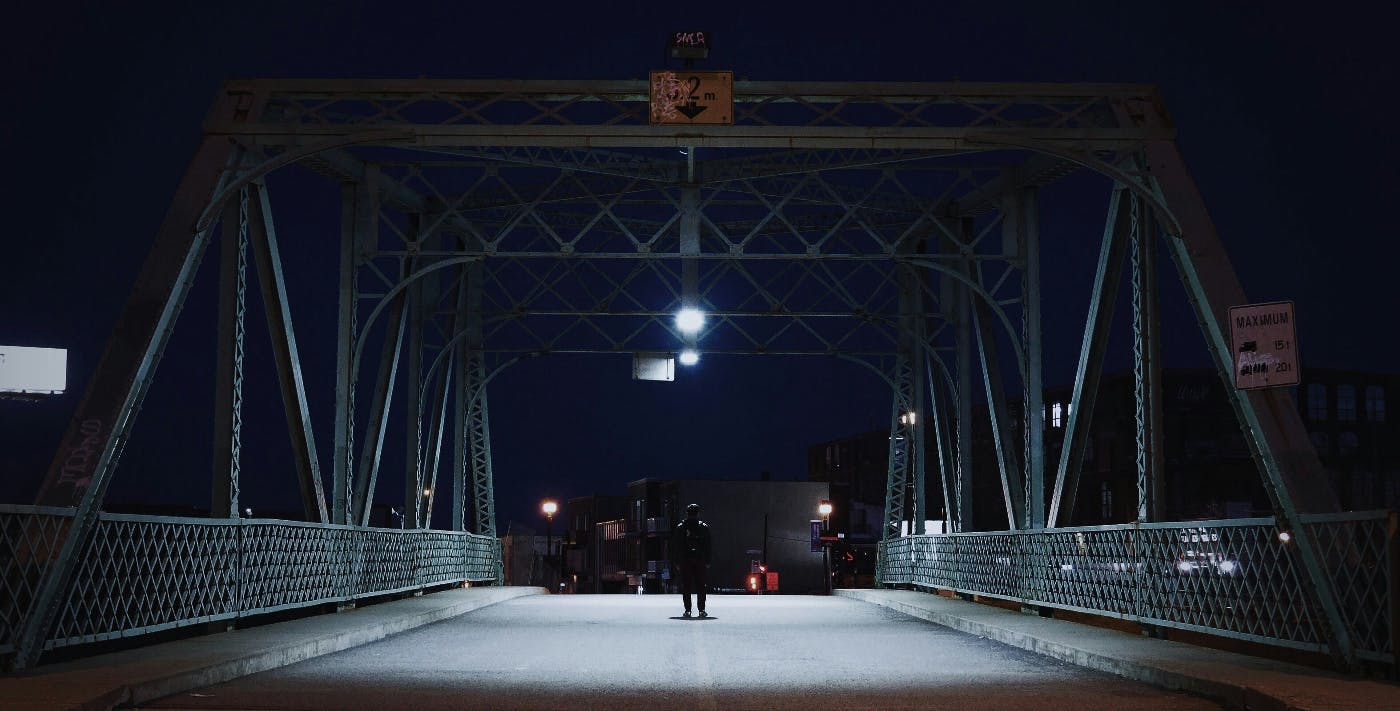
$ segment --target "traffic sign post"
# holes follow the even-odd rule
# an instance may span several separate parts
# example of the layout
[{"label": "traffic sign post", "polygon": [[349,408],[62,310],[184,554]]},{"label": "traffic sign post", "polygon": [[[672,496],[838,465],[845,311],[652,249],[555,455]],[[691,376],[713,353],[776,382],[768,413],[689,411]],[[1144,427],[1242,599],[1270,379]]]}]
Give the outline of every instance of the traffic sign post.
[{"label": "traffic sign post", "polygon": [[1238,390],[1296,385],[1300,382],[1294,319],[1294,306],[1291,300],[1233,307],[1229,308],[1229,316],[1235,383]]},{"label": "traffic sign post", "polygon": [[664,70],[650,72],[649,95],[649,122],[653,125],[733,125],[733,80],[731,71],[694,71],[686,69],[679,72]]}]

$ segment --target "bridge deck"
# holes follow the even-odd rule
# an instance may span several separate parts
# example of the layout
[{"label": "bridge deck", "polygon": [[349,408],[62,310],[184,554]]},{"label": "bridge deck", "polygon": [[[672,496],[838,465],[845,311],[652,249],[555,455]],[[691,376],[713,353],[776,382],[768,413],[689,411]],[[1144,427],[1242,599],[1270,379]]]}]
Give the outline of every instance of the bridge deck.
[{"label": "bridge deck", "polygon": [[[1219,708],[1216,703],[1067,663],[993,641],[998,638],[1051,653],[1073,647],[1083,652],[1072,660],[1086,664],[1095,656],[1167,668],[1230,701],[1229,679],[1255,704],[1268,698],[1302,708],[1380,708],[1400,697],[1395,687],[1365,680],[1346,680],[1317,670],[1123,634],[907,591],[857,591],[873,605],[842,597],[713,596],[709,605],[714,621],[680,621],[677,596],[511,596],[527,590],[476,587],[386,603],[346,613],[322,616],[41,667],[29,676],[0,679],[0,706],[18,709],[68,707],[100,698],[158,708],[371,708],[558,707],[661,708],[963,707],[974,708]],[[990,636],[983,638],[911,618],[890,608]],[[383,639],[394,627],[411,630]],[[357,637],[366,644],[347,650]]]}]

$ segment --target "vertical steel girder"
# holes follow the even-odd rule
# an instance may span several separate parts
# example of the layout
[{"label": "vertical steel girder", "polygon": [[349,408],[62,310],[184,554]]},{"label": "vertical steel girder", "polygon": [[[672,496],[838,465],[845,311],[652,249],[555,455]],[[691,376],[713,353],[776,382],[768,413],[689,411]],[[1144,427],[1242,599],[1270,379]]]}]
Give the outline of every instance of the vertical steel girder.
[{"label": "vertical steel girder", "polygon": [[[908,399],[904,405],[906,441],[912,449],[907,455],[910,472],[912,504],[908,512],[911,534],[924,533],[923,522],[927,519],[926,482],[926,453],[924,432],[926,360],[923,351],[925,340],[925,300],[921,282],[926,276],[921,270],[909,265],[897,265],[901,306],[901,319],[900,350],[909,367]],[[901,384],[901,392],[906,388]]]},{"label": "vertical steel girder", "polygon": [[1139,197],[1132,198],[1134,233],[1131,255],[1134,275],[1133,289],[1134,371],[1135,395],[1137,490],[1137,520],[1142,521],[1163,521],[1164,459],[1163,451],[1160,334],[1158,311],[1156,223]]},{"label": "vertical steel girder", "polygon": [[[910,264],[898,262],[895,266],[899,306],[897,353],[891,378],[894,392],[887,465],[887,486],[885,508],[885,523],[881,537],[886,540],[900,536],[907,521],[907,532],[911,535],[921,534],[926,515],[923,426],[919,416],[923,401],[925,363],[924,344],[924,294],[920,281],[925,278],[923,271]],[[901,251],[908,253],[913,249],[912,244]]]},{"label": "vertical steel girder", "polygon": [[377,178],[378,166],[366,165],[364,180],[342,187],[342,202],[336,366],[336,382],[334,454],[331,515],[333,523],[350,524],[354,508],[352,481],[353,463],[355,396],[357,376],[353,366],[357,335],[358,269],[366,250],[377,244],[378,192],[374,188]]},{"label": "vertical steel girder", "polygon": [[1117,185],[1111,193],[1072,393],[1047,523],[1052,528],[1067,524],[1072,519],[1078,487],[1087,448],[1090,444],[1091,427],[1124,259],[1133,224],[1131,209],[1124,203],[1132,198],[1125,186]]},{"label": "vertical steel girder", "polygon": [[241,448],[245,332],[249,189],[247,185],[239,191],[238,200],[230,200],[225,204],[221,221],[221,234],[218,333],[216,350],[213,449],[213,478],[211,490],[211,516],[227,518],[239,516],[239,467]]},{"label": "vertical steel girder", "polygon": [[890,540],[901,535],[902,524],[908,520],[908,501],[910,478],[910,446],[913,428],[908,425],[906,414],[910,411],[913,400],[913,367],[902,351],[896,358],[892,378],[894,389],[888,450],[887,488],[885,506],[885,520],[882,536],[882,540]]},{"label": "vertical steel girder", "polygon": [[495,537],[496,533],[492,460],[490,446],[489,417],[486,388],[487,376],[484,353],[482,349],[481,297],[485,269],[480,261],[468,266],[465,284],[467,299],[466,321],[468,350],[463,387],[467,394],[467,437],[470,448],[471,490],[473,509],[473,533]]},{"label": "vertical steel girder", "polygon": [[306,520],[324,523],[329,521],[324,490],[296,338],[267,188],[262,182],[250,185],[254,197],[250,201],[250,236],[281,395]]},{"label": "vertical steel girder", "polygon": [[1038,190],[1026,188],[1017,191],[1003,201],[1003,230],[1008,233],[1006,243],[1015,247],[1015,253],[1022,263],[1023,340],[1025,344],[1021,363],[1023,398],[1023,447],[1025,470],[1025,517],[1022,525],[1031,529],[1044,528],[1046,524],[1045,498],[1044,397],[1041,315],[1041,289]]},{"label": "vertical steel girder", "polygon": [[[27,668],[37,660],[91,533],[135,414],[143,400],[209,242],[208,230],[198,227],[204,210],[239,160],[239,151],[222,137],[205,137],[176,191],[175,200],[160,229],[105,350],[57,452],[35,503],[43,505],[78,507],[58,557],[45,576],[16,637],[14,668]],[[214,114],[232,110],[221,103],[215,107]]]},{"label": "vertical steel girder", "polygon": [[1353,667],[1357,664],[1352,638],[1342,617],[1339,600],[1312,533],[1300,520],[1300,502],[1316,513],[1340,509],[1292,399],[1285,389],[1241,390],[1234,387],[1233,360],[1228,334],[1228,307],[1248,302],[1198,191],[1174,143],[1157,139],[1148,142],[1145,150],[1150,182],[1182,228],[1180,236],[1166,240],[1231,404],[1236,411],[1280,524],[1292,533],[1293,547],[1305,569],[1310,590],[1330,629],[1320,630],[1338,666]]},{"label": "vertical steel girder", "polygon": [[[453,408],[455,426],[453,430],[453,490],[452,523],[454,531],[466,531],[468,523],[466,512],[470,494],[468,490],[468,471],[471,466],[471,454],[468,436],[469,404],[471,397],[467,384],[471,378],[469,371],[471,364],[469,356],[471,348],[467,338],[458,338],[452,358]],[[454,326],[454,333],[461,332],[468,328],[468,284],[471,265],[465,265],[458,280]]]},{"label": "vertical steel girder", "polygon": [[[426,527],[423,522],[429,518],[428,504],[435,488],[425,481],[423,446],[423,408],[419,405],[423,396],[422,370],[423,366],[423,338],[425,323],[424,301],[426,288],[437,283],[439,275],[433,274],[416,281],[405,290],[400,298],[404,299],[406,337],[405,400],[407,404],[405,422],[404,496],[405,526],[409,526],[409,512],[414,510],[413,527]],[[422,232],[424,217],[416,214],[410,216],[410,231],[416,243],[421,245],[426,237]],[[418,265],[417,259],[407,261],[403,274],[412,274]]]},{"label": "vertical steel girder", "polygon": [[[971,457],[972,453],[972,397],[973,347],[971,306],[972,294],[966,285],[957,280],[942,278],[941,282],[943,291],[942,299],[954,324],[955,371],[956,385],[953,403],[954,430],[952,444],[955,473],[955,531],[975,530]],[[961,254],[960,244],[968,244],[974,230],[972,219],[966,218],[958,221],[957,230],[959,241],[943,240],[944,253]],[[957,266],[963,274],[971,274],[970,261],[963,255]]]}]

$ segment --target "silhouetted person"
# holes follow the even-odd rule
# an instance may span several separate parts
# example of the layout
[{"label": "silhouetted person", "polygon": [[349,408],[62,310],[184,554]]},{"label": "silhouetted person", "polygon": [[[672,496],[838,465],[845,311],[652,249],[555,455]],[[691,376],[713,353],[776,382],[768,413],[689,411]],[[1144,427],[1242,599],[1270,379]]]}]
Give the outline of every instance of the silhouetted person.
[{"label": "silhouetted person", "polygon": [[705,609],[706,601],[706,572],[710,561],[711,551],[710,531],[707,525],[699,519],[699,505],[691,504],[686,507],[687,518],[674,529],[675,549],[678,553],[684,609],[684,617],[691,618],[692,612],[691,596],[693,592],[698,598],[699,617],[704,618],[708,616]]}]

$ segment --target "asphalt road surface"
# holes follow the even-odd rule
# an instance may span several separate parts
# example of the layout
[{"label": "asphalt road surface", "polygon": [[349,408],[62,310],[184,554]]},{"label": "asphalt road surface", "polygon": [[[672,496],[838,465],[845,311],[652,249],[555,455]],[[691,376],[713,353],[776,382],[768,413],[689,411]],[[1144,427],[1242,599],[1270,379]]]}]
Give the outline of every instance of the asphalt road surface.
[{"label": "asphalt road surface", "polygon": [[822,708],[1073,709],[1219,709],[1217,703],[1080,668],[845,598],[781,596],[710,596],[710,620],[681,620],[679,596],[542,595],[519,598],[357,648],[161,700],[147,708],[230,709],[390,709],[577,708],[600,709],[818,709]]}]

